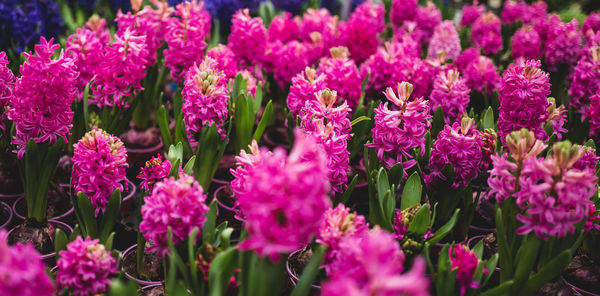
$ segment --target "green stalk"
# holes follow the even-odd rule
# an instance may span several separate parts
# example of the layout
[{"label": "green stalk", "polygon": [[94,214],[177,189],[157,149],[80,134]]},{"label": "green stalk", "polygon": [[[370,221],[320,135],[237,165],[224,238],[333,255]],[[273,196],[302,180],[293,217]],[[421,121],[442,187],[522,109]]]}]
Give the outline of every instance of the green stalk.
[{"label": "green stalk", "polygon": [[41,223],[46,220],[47,196],[51,178],[58,163],[63,142],[59,138],[53,145],[49,146],[44,143],[35,143],[32,138],[27,145],[25,155],[25,197],[27,202],[28,214],[28,218],[32,218]]}]

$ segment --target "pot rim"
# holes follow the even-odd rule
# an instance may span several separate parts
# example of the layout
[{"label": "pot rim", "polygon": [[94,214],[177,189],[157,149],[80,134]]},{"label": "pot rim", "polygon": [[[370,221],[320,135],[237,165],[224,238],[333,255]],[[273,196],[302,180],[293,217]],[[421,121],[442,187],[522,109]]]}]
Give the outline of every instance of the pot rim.
[{"label": "pot rim", "polygon": [[0,202],[0,206],[1,206],[8,210],[9,214],[7,221],[4,224],[0,225],[0,229],[4,229],[12,222],[13,216],[13,211],[11,206],[5,202]]},{"label": "pot rim", "polygon": [[[155,285],[162,285],[162,281],[147,281],[137,278],[130,274],[128,272],[123,265],[121,269],[127,278],[137,283],[142,286],[142,289],[149,286]],[[121,260],[124,262],[126,257],[131,255],[132,253],[133,255],[134,250],[137,250],[137,244],[138,243],[134,244],[123,252]]]}]

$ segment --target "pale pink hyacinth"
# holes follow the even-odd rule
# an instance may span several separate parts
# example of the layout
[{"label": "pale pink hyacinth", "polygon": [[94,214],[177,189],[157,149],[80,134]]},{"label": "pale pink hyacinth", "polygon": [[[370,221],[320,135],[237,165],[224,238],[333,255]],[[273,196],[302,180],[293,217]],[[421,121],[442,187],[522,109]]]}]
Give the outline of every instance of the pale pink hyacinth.
[{"label": "pale pink hyacinth", "polygon": [[547,139],[548,136],[544,130],[544,126],[548,118],[548,108],[551,105],[546,96],[550,94],[550,88],[549,75],[540,69],[542,64],[537,60],[520,61],[513,64],[504,72],[502,85],[499,90],[499,99],[500,103],[499,112],[498,127],[499,135],[502,140],[511,132],[526,128],[534,132],[537,138],[542,140]]},{"label": "pale pink hyacinth", "polygon": [[[181,174],[178,179],[171,177],[156,183],[152,192],[149,196],[145,198],[145,203],[141,209],[142,221],[139,226],[141,232],[150,245],[145,252],[152,252],[156,251],[159,257],[169,254],[168,241],[168,230],[171,229],[172,233],[172,240],[174,245],[181,243],[189,237],[194,228],[201,230],[206,220],[206,213],[210,210],[205,203],[206,195],[201,187],[192,176],[185,174]],[[198,237],[190,238],[195,241]]]},{"label": "pale pink hyacinth", "polygon": [[429,44],[428,54],[428,58],[433,59],[437,58],[438,55],[444,53],[446,54],[446,58],[450,60],[455,60],[460,55],[461,51],[461,46],[459,37],[455,27],[452,21],[444,21],[436,26]]},{"label": "pale pink hyacinth", "polygon": [[376,52],[379,42],[378,35],[384,31],[385,27],[385,9],[383,3],[375,4],[371,0],[367,0],[356,9],[345,23],[340,23],[340,44],[348,48],[351,58],[356,62],[361,63],[371,55]]},{"label": "pale pink hyacinth", "polygon": [[581,33],[579,29],[579,25],[577,20],[573,19],[570,23],[564,23],[560,22],[558,25],[550,26],[547,32],[546,41],[544,45],[544,49],[545,61],[548,67],[549,71],[556,72],[558,69],[559,64],[564,64],[571,68],[577,61],[580,54],[580,50],[582,43]]},{"label": "pale pink hyacinth", "polygon": [[155,183],[164,179],[169,175],[172,166],[169,160],[163,160],[161,154],[157,154],[156,156],[152,156],[150,160],[146,161],[145,166],[141,168],[140,174],[137,175],[137,178],[143,180],[140,184],[140,188],[148,192],[152,192],[152,189]]},{"label": "pale pink hyacinth", "polygon": [[217,68],[218,66],[214,59],[206,57],[199,65],[194,64],[187,72],[182,92],[183,102],[182,107],[183,117],[186,127],[187,136],[191,143],[195,143],[195,137],[194,133],[200,133],[203,127],[215,124],[222,138],[226,137],[222,126],[228,114],[227,103],[229,98],[226,86],[227,81],[224,73]]},{"label": "pale pink hyacinth", "polygon": [[417,12],[418,4],[418,0],[392,0],[391,6],[390,19],[392,23],[396,26],[401,26],[404,21],[412,21],[415,17]]},{"label": "pale pink hyacinth", "polygon": [[78,28],[75,34],[70,35],[65,45],[67,51],[74,59],[79,72],[79,75],[77,85],[79,94],[77,99],[82,100],[83,91],[86,86],[94,77],[96,75],[97,67],[102,62],[104,49],[108,44],[103,42],[92,30],[85,28]]},{"label": "pale pink hyacinth", "polygon": [[25,244],[18,243],[12,246],[8,245],[8,234],[4,229],[0,229],[0,294],[7,296],[50,296],[55,295],[53,284],[50,278],[46,273],[46,266],[40,255],[36,250],[31,243]]},{"label": "pale pink hyacinth", "polygon": [[[457,244],[447,249],[451,265],[451,271],[456,270],[456,280],[460,285],[460,295],[465,295],[467,288],[477,289],[481,285],[473,279],[474,276],[480,261],[475,252],[470,250],[467,245]],[[485,268],[482,272],[487,273],[489,272]]]},{"label": "pale pink hyacinth", "polygon": [[454,181],[451,188],[466,187],[470,181],[476,178],[480,172],[482,157],[482,148],[483,144],[480,132],[475,129],[474,120],[465,116],[461,122],[455,122],[453,126],[446,125],[443,130],[439,133],[437,139],[433,144],[429,165],[431,172],[429,175],[424,175],[425,183],[430,187],[435,187],[437,183],[447,179],[443,174],[443,170],[447,164],[451,164],[454,172]]},{"label": "pale pink hyacinth", "polygon": [[105,48],[105,52],[99,65],[97,65],[96,76],[91,86],[92,92],[92,96],[89,101],[92,104],[96,105],[100,108],[107,107],[113,107],[121,108],[129,106],[129,99],[135,98],[135,93],[142,90],[141,81],[145,76],[148,67],[147,62],[149,55],[145,36],[136,36],[132,31],[126,30],[122,35],[118,34],[115,35],[115,41]]},{"label": "pale pink hyacinth", "polygon": [[[350,109],[346,101],[338,99],[337,92],[329,89],[325,89],[314,94],[312,99],[306,101],[304,106],[300,112],[300,117],[302,125],[305,130],[313,132],[317,130],[317,122],[322,122],[325,124],[331,123],[334,130],[337,133],[345,134],[350,132],[351,128],[351,123],[349,119]],[[341,101],[339,106],[337,101]]]},{"label": "pale pink hyacinth", "polygon": [[267,31],[260,17],[250,17],[248,8],[237,11],[233,16],[232,21],[231,32],[228,38],[228,45],[238,58],[242,60],[244,63],[251,64],[259,63],[262,59],[264,55],[266,47],[268,35]]},{"label": "pale pink hyacinth", "polygon": [[328,196],[330,188],[328,177],[327,162],[325,153],[312,137],[303,135],[300,131],[296,131],[294,147],[288,156],[282,148],[276,148],[271,156],[263,158],[255,166],[251,166],[248,170],[245,192],[237,195],[239,207],[245,218],[245,226],[249,236],[238,245],[241,250],[252,250],[262,257],[268,257],[274,261],[278,260],[281,254],[289,253],[310,242],[313,235],[317,233],[325,212],[332,206]]},{"label": "pale pink hyacinth", "polygon": [[58,288],[65,288],[76,296],[83,296],[101,294],[107,291],[111,282],[111,276],[117,272],[118,262],[116,258],[112,257],[110,250],[106,250],[104,246],[100,244],[98,239],[92,239],[86,236],[85,240],[79,235],[75,240],[67,244],[66,249],[59,252],[60,256],[57,261],[57,272],[56,279]]},{"label": "pale pink hyacinth", "polygon": [[329,278],[322,286],[322,295],[326,296],[349,295],[379,295],[384,296],[401,295],[424,296],[429,295],[429,281],[425,275],[425,261],[421,258],[417,258],[414,262],[411,270],[403,274],[405,256],[393,235],[376,227],[362,235],[348,236],[340,241],[337,256],[330,265]]},{"label": "pale pink hyacinth", "polygon": [[315,99],[315,95],[326,88],[326,76],[323,74],[317,75],[317,71],[306,66],[305,70],[297,74],[293,79],[287,99],[287,106],[295,118],[300,114],[300,110],[305,106],[305,102],[311,100]]},{"label": "pale pink hyacinth", "polygon": [[85,193],[90,200],[97,217],[100,212],[104,212],[109,199],[115,189],[124,190],[123,182],[126,178],[126,169],[129,165],[127,162],[127,152],[123,144],[119,138],[109,134],[101,129],[94,128],[93,130],[85,134],[74,146],[72,177],[72,186],[76,194],[80,192]]},{"label": "pale pink hyacinth", "polygon": [[337,47],[329,49],[331,53],[331,58],[322,58],[317,69],[317,75],[325,74],[325,83],[329,89],[334,90],[338,93],[339,97],[346,101],[351,109],[355,109],[359,101],[361,94],[362,77],[361,77],[354,61],[348,57],[350,52],[344,47]]},{"label": "pale pink hyacinth", "polygon": [[501,26],[499,18],[491,12],[487,12],[475,21],[472,27],[471,37],[471,41],[476,47],[480,47],[486,55],[495,54],[502,49],[502,45]]},{"label": "pale pink hyacinth", "polygon": [[207,51],[206,56],[211,58],[215,60],[218,69],[222,71],[225,75],[226,82],[235,77],[238,73],[238,69],[237,62],[235,55],[227,45],[219,44],[217,46]]},{"label": "pale pink hyacinth", "polygon": [[283,12],[283,14],[277,15],[274,17],[269,26],[268,31],[269,40],[273,41],[278,40],[284,43],[294,40],[298,39],[300,31],[300,21],[297,16],[292,18],[292,14],[288,12]]},{"label": "pale pink hyacinth", "polygon": [[461,19],[460,24],[461,27],[471,26],[480,16],[484,14],[486,10],[484,5],[480,5],[477,0],[474,0],[472,4],[463,6]]},{"label": "pale pink hyacinth", "polygon": [[373,143],[364,145],[367,147],[374,147],[380,161],[384,162],[389,169],[397,163],[402,163],[405,170],[413,166],[416,162],[412,157],[411,150],[415,148],[420,148],[421,153],[424,153],[425,143],[425,134],[432,124],[428,121],[431,117],[429,103],[421,97],[409,100],[412,90],[412,84],[403,82],[397,85],[397,95],[392,88],[388,88],[384,94],[388,100],[394,104],[392,108],[388,107],[389,102],[381,103],[375,110],[375,126],[372,130],[373,136]]},{"label": "pale pink hyacinth", "polygon": [[27,143],[32,139],[37,143],[44,143],[53,144],[60,138],[66,139],[72,126],[73,112],[70,107],[77,94],[77,85],[78,73],[73,59],[62,51],[56,59],[51,58],[60,45],[53,43],[54,39],[47,40],[41,36],[40,43],[35,45],[35,54],[30,53],[23,53],[26,60],[20,67],[21,77],[17,79],[13,92],[7,117],[15,123],[16,134],[11,143],[16,146],[19,158],[22,158],[25,152]]},{"label": "pale pink hyacinth", "polygon": [[0,129],[4,130],[5,128],[4,121],[7,115],[5,111],[9,107],[12,96],[14,86],[15,86],[16,79],[13,73],[7,66],[10,62],[7,57],[6,53],[4,51],[0,51]]},{"label": "pale pink hyacinth", "polygon": [[199,63],[203,57],[203,52],[207,45],[205,40],[210,34],[211,23],[210,14],[204,8],[204,2],[196,0],[182,2],[178,4],[173,17],[170,17],[167,23],[165,39],[169,47],[164,50],[165,66],[169,67],[171,74],[176,82],[180,83],[185,76],[187,71],[195,63]]},{"label": "pale pink hyacinth", "polygon": [[368,224],[365,219],[365,217],[354,212],[351,213],[349,209],[340,203],[337,207],[327,210],[325,217],[321,222],[316,242],[327,247],[327,253],[324,265],[326,270],[329,272],[329,266],[335,258],[337,253],[339,250],[339,244],[342,239],[351,236],[361,236],[368,231]]},{"label": "pale pink hyacinth", "polygon": [[525,59],[539,59],[542,55],[542,51],[541,46],[542,42],[541,38],[537,32],[530,26],[524,26],[516,31],[511,39],[512,51],[512,56],[514,60],[521,57]]},{"label": "pale pink hyacinth", "polygon": [[459,120],[466,111],[467,106],[470,100],[470,94],[471,90],[467,87],[465,79],[461,77],[459,72],[453,69],[443,71],[434,79],[433,88],[430,97],[430,105],[432,111],[436,110],[438,106],[441,106],[446,123],[451,124]]}]

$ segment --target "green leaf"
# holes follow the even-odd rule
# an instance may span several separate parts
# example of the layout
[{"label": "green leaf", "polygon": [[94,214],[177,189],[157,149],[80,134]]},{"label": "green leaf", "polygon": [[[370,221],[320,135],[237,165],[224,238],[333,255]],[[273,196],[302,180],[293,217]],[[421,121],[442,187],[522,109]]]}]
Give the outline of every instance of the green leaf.
[{"label": "green leaf", "polygon": [[238,152],[242,149],[247,149],[247,148],[251,141],[251,136],[254,124],[255,119],[248,101],[245,96],[241,96],[236,102],[235,117],[235,132],[236,144],[234,147],[235,151]]},{"label": "green leaf", "polygon": [[518,262],[513,278],[515,287],[520,287],[523,283],[527,281],[529,275],[533,269],[537,260],[540,249],[541,241],[536,237],[532,235],[525,236],[525,238],[517,252],[517,254],[515,258],[515,262]]},{"label": "green leaf", "polygon": [[237,105],[237,101],[239,97],[241,94],[245,95],[245,94],[240,92],[242,85],[245,80],[241,74],[237,74],[233,81],[232,90],[230,97],[233,103]]},{"label": "green leaf", "polygon": [[212,31],[210,37],[210,42],[208,42],[207,46],[207,50],[208,50],[215,47],[219,44],[220,28],[220,23],[218,19],[217,18],[213,18],[213,26]]},{"label": "green leaf", "polygon": [[421,199],[422,191],[422,185],[420,176],[418,172],[414,172],[409,178],[406,183],[403,190],[400,205],[401,203],[400,209],[404,210],[420,203]]},{"label": "green leaf", "polygon": [[184,171],[188,174],[193,174],[193,168],[195,163],[196,157],[195,155],[189,159],[184,168]]},{"label": "green leaf", "polygon": [[121,191],[117,188],[112,193],[106,206],[105,212],[102,216],[100,224],[99,233],[100,243],[104,244],[108,238],[109,235],[112,231],[118,217],[121,205]]},{"label": "green leaf", "polygon": [[111,282],[110,287],[108,292],[108,296],[125,296],[138,295],[138,287],[135,282],[129,280],[125,280],[120,278],[117,278]]},{"label": "green leaf", "polygon": [[357,184],[358,179],[358,175],[355,175],[349,184],[347,189],[346,190],[342,195],[341,200],[340,198],[339,203],[344,204],[346,203],[351,196],[356,184]]},{"label": "green leaf", "polygon": [[75,200],[81,210],[83,220],[78,223],[86,228],[82,228],[82,232],[83,236],[89,236],[93,238],[97,238],[97,223],[94,210],[92,206],[91,202],[85,193],[79,191]]},{"label": "green leaf", "polygon": [[398,185],[402,182],[404,175],[404,170],[402,164],[403,163],[396,163],[389,171],[389,179],[391,184]]},{"label": "green leaf", "polygon": [[438,106],[433,115],[431,131],[431,136],[433,139],[437,138],[438,133],[442,130],[445,124],[444,118],[444,114],[442,110],[441,106]]},{"label": "green leaf", "polygon": [[164,105],[161,105],[156,112],[156,120],[158,124],[161,135],[162,140],[165,147],[170,147],[173,143],[170,127],[169,129],[167,111]]},{"label": "green leaf", "polygon": [[263,114],[255,131],[253,137],[253,139],[257,141],[257,143],[261,139],[266,127],[272,125],[274,122],[275,117],[274,115],[274,111],[271,100],[269,100],[263,112]]},{"label": "green leaf", "polygon": [[354,125],[363,121],[369,121],[372,119],[370,118],[365,116],[361,116],[357,118],[352,120],[351,125],[351,126],[355,126]]},{"label": "green leaf", "polygon": [[488,107],[484,112],[482,117],[481,124],[481,125],[484,130],[487,129],[492,129],[496,130],[497,128],[494,119],[493,111],[491,107]]},{"label": "green leaf", "polygon": [[232,232],[233,234],[234,229],[230,227],[227,227],[221,232],[220,239],[221,240],[220,245],[223,248],[229,248],[230,246],[231,238]]},{"label": "green leaf", "polygon": [[300,278],[294,290],[292,291],[291,296],[308,296],[311,290],[311,287],[317,276],[325,255],[325,249],[323,245],[319,245],[314,251],[311,259],[304,269]]},{"label": "green leaf", "polygon": [[262,106],[263,94],[263,90],[259,83],[256,87],[255,95],[254,95],[252,100],[251,101],[252,109],[254,116],[256,116],[260,110],[261,104]]},{"label": "green leaf", "polygon": [[435,232],[433,237],[427,241],[430,242],[428,243],[432,244],[436,243],[443,239],[454,227],[458,218],[460,211],[460,209],[456,209],[453,215],[449,221],[447,222]]},{"label": "green leaf", "polygon": [[408,227],[407,232],[415,234],[421,236],[425,233],[429,225],[430,221],[430,211],[429,206],[425,204],[416,212],[414,218],[410,223]]},{"label": "green leaf", "polygon": [[220,148],[221,144],[221,139],[216,127],[213,123],[212,125],[203,127],[200,136],[196,152],[196,160],[194,164],[194,176],[202,188],[208,188],[216,171],[217,167],[222,155]]},{"label": "green leaf", "polygon": [[59,228],[56,228],[54,242],[54,248],[56,253],[57,259],[60,251],[65,250],[66,250],[66,245],[67,245],[69,241],[65,232]]},{"label": "green leaf", "polygon": [[572,254],[571,250],[565,250],[549,262],[543,267],[539,271],[539,272],[529,278],[525,284],[523,289],[519,289],[520,295],[532,295],[537,291],[545,284],[549,282],[553,279],[560,275],[562,272],[568,265],[571,260]]},{"label": "green leaf", "polygon": [[115,232],[111,232],[106,241],[104,245],[107,251],[108,250],[112,250],[113,242],[115,234]]},{"label": "green leaf", "polygon": [[496,226],[496,233],[498,244],[499,260],[500,268],[501,282],[512,278],[513,267],[512,254],[506,236],[505,227],[503,221],[502,214],[502,210],[497,204],[495,220]]},{"label": "green leaf", "polygon": [[503,295],[507,295],[511,288],[512,288],[513,282],[512,280],[509,280],[495,287],[480,294],[480,296],[492,296]]},{"label": "green leaf", "polygon": [[206,215],[206,221],[202,230],[202,238],[204,243],[208,243],[213,244],[215,239],[214,234],[215,236],[215,231],[217,211],[217,204],[216,200],[214,200],[210,203],[208,212]]},{"label": "green leaf", "polygon": [[211,263],[211,267],[209,270],[209,291],[208,295],[213,296],[217,296],[226,295],[227,290],[230,280],[233,275],[236,268],[237,268],[236,264],[237,250],[236,248],[229,248],[224,251],[219,253],[218,253]]},{"label": "green leaf", "polygon": [[195,239],[197,236],[199,230],[198,227],[194,227],[191,232],[187,240],[188,253],[187,256],[189,263],[189,269],[191,281],[191,288],[194,294],[200,295],[201,292],[198,283],[198,270],[197,265],[198,267],[197,260],[195,254]]},{"label": "green leaf", "polygon": [[585,146],[589,147],[593,149],[596,149],[595,143],[593,139],[589,139],[585,144]]},{"label": "green leaf", "polygon": [[167,159],[172,163],[176,161],[176,160],[180,160],[180,162],[183,158],[183,145],[180,141],[175,145],[171,145],[167,147],[169,147],[167,155]]}]

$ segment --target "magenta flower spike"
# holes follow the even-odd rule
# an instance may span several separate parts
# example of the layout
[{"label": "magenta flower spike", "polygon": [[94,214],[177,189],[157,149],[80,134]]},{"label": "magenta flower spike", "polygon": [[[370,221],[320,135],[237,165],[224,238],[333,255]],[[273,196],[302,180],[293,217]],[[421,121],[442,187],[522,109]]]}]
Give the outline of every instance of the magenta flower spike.
[{"label": "magenta flower spike", "polygon": [[359,215],[355,212],[350,213],[350,210],[340,203],[336,208],[330,209],[325,213],[325,218],[321,223],[317,237],[317,243],[324,245],[327,249],[327,253],[324,265],[326,270],[330,273],[329,266],[335,258],[338,251],[341,240],[347,237],[364,235],[368,230],[368,224],[363,216]]},{"label": "magenta flower spike", "polygon": [[579,60],[577,64],[574,68],[571,77],[572,81],[569,90],[569,94],[571,98],[569,105],[575,109],[575,111],[581,114],[585,114],[591,109],[597,107],[592,104],[592,99],[600,88],[600,47],[599,43],[594,43],[589,45],[587,51]]},{"label": "magenta flower spike", "polygon": [[12,71],[6,66],[10,63],[5,52],[1,50],[0,55],[0,129],[5,129],[4,121],[7,116],[6,109],[9,108],[13,92],[16,83],[16,79]]},{"label": "magenta flower spike", "polygon": [[308,54],[308,47],[303,43],[295,40],[284,44],[276,43],[272,45],[272,54],[268,56],[268,63],[273,66],[274,78],[278,85],[283,88],[292,81],[293,77],[294,77],[309,65]]},{"label": "magenta flower spike", "polygon": [[[171,228],[173,244],[177,245],[187,239],[194,228],[201,230],[206,220],[206,214],[210,208],[205,204],[206,196],[202,187],[195,181],[193,177],[186,174],[181,174],[178,179],[171,177],[163,180],[155,184],[152,192],[149,196],[145,198],[145,204],[141,207],[142,221],[139,226],[141,232],[150,245],[145,252],[152,252],[156,251],[159,257],[169,254],[168,241],[168,229]],[[195,241],[198,238],[190,238]]]},{"label": "magenta flower spike", "polygon": [[8,234],[3,228],[0,232],[0,294],[7,296],[50,296],[55,295],[53,284],[46,272],[46,266],[41,257],[32,244],[17,244],[11,247],[8,243]]},{"label": "magenta flower spike", "polygon": [[91,86],[92,92],[92,97],[89,102],[96,105],[100,108],[107,106],[121,108],[130,106],[128,99],[134,98],[136,92],[144,89],[141,85],[141,80],[145,77],[148,65],[149,52],[147,47],[145,35],[141,36],[137,36],[131,31],[127,30],[122,34],[115,34],[115,40],[105,50],[101,63],[97,65],[96,76]]},{"label": "magenta flower spike", "polygon": [[471,42],[477,47],[481,47],[486,55],[495,54],[502,49],[502,45],[501,26],[499,18],[491,12],[487,12],[475,21],[472,27],[471,38]]},{"label": "magenta flower spike", "polygon": [[[312,100],[306,101],[304,106],[300,112],[300,117],[302,124],[304,130],[311,132],[317,131],[317,122],[323,122],[323,124],[327,124],[331,123],[333,130],[337,133],[346,134],[350,132],[351,128],[351,124],[349,117],[350,109],[347,104],[343,99],[339,99],[336,92],[328,89],[325,89],[314,94]],[[338,100],[342,102],[338,106],[337,104]]]},{"label": "magenta flower spike", "polygon": [[27,143],[31,138],[37,143],[46,142],[53,145],[60,137],[66,142],[72,126],[73,112],[70,107],[77,94],[77,85],[78,73],[73,59],[62,51],[56,59],[51,58],[60,45],[53,43],[54,39],[47,40],[41,36],[40,43],[35,46],[35,55],[31,53],[24,53],[26,61],[20,68],[21,77],[17,79],[13,92],[8,113],[8,118],[13,121],[16,127],[16,134],[12,142],[17,148],[19,158],[23,157]]},{"label": "magenta flower spike", "polygon": [[70,35],[65,46],[68,53],[74,58],[79,74],[77,82],[78,94],[78,99],[81,100],[83,95],[83,91],[86,86],[96,75],[97,67],[102,62],[105,47],[108,46],[108,42],[104,43],[92,29],[85,28],[78,28],[75,34]]},{"label": "magenta flower spike", "polygon": [[260,148],[254,139],[249,147],[250,154],[242,149],[239,155],[235,157],[236,161],[236,169],[230,169],[233,179],[230,185],[235,197],[236,196],[246,193],[248,193],[246,189],[247,185],[250,181],[249,177],[249,171],[262,161],[263,159],[271,156],[273,153],[265,148]]},{"label": "magenta flower spike", "polygon": [[470,48],[472,49],[465,50],[459,57],[455,63],[460,72],[463,74],[466,84],[470,89],[475,90],[482,94],[486,94],[489,96],[500,87],[502,81],[500,76],[497,71],[497,67],[495,66],[490,58],[483,56],[479,56],[478,50]]},{"label": "magenta flower spike", "polygon": [[328,88],[337,92],[340,97],[346,101],[351,109],[355,109],[359,101],[361,94],[361,90],[362,78],[358,70],[354,61],[348,57],[349,55],[347,48],[343,47],[330,48],[331,58],[322,58],[317,69],[317,74],[324,74],[326,78],[325,83]]},{"label": "magenta flower spike", "polygon": [[390,19],[393,24],[398,27],[402,25],[402,23],[406,21],[410,21],[414,20],[417,12],[418,4],[418,0],[392,0],[391,6]]},{"label": "magenta flower spike", "polygon": [[268,39],[271,41],[280,41],[283,43],[289,42],[297,39],[300,32],[300,20],[297,16],[292,18],[292,14],[288,12],[283,12],[283,14],[277,15],[273,19],[270,24],[268,30]]},{"label": "magenta flower spike", "polygon": [[527,4],[521,0],[513,1],[515,0],[509,0],[505,2],[501,13],[502,21],[507,24],[511,24],[515,23],[520,20],[522,20],[528,8]]},{"label": "magenta flower spike", "polygon": [[67,244],[67,249],[59,252],[60,256],[57,262],[58,267],[56,280],[58,288],[66,288],[76,296],[83,296],[99,294],[105,293],[109,286],[111,281],[110,277],[116,273],[118,265],[117,259],[113,258],[109,251],[101,244],[99,244],[98,239],[91,240],[88,236],[85,240],[79,235],[75,240]]},{"label": "magenta flower spike", "polygon": [[512,55],[513,59],[523,58],[526,59],[537,59],[541,58],[542,54],[541,46],[542,42],[541,38],[537,32],[530,26],[524,26],[516,31],[511,39],[512,49]]},{"label": "magenta flower spike", "polygon": [[441,106],[444,113],[446,123],[451,124],[459,120],[466,111],[467,106],[470,100],[470,94],[471,90],[467,87],[465,79],[461,78],[459,72],[453,69],[441,72],[434,80],[433,87],[430,97],[431,111],[436,110],[438,106]]},{"label": "magenta flower spike", "polygon": [[245,64],[253,64],[260,63],[265,53],[268,35],[267,31],[260,17],[250,17],[248,9],[237,10],[232,19],[231,33],[228,39],[228,45],[235,54],[237,58],[241,59]]},{"label": "magenta flower spike", "polygon": [[[479,264],[479,260],[475,253],[469,249],[466,245],[461,244],[457,244],[448,249],[449,257],[451,265],[451,271],[456,270],[456,279],[460,285],[460,294],[465,295],[467,288],[477,289],[480,285],[473,278]],[[482,272],[486,273],[490,271],[485,270]]]},{"label": "magenta flower spike", "polygon": [[546,41],[544,45],[544,49],[545,61],[548,66],[549,71],[556,72],[559,64],[565,64],[570,68],[575,65],[580,55],[580,50],[582,43],[581,33],[579,30],[578,20],[574,19],[568,23],[559,22],[557,25],[549,26],[546,37]]},{"label": "magenta flower spike", "polygon": [[590,107],[586,112],[586,116],[589,120],[590,124],[590,129],[589,136],[595,138],[600,136],[600,92],[598,92],[591,97],[590,98]]},{"label": "magenta flower spike", "polygon": [[453,126],[446,125],[443,130],[439,133],[437,139],[433,144],[429,166],[431,170],[430,174],[424,176],[425,182],[428,186],[435,186],[436,183],[447,178],[441,172],[447,164],[452,164],[455,174],[452,188],[464,187],[468,185],[470,181],[476,178],[480,172],[482,157],[482,151],[483,143],[481,139],[481,133],[475,129],[474,120],[464,116],[461,123],[455,122]]},{"label": "magenta flower spike", "polygon": [[[405,169],[412,167],[416,163],[411,154],[411,149],[419,147],[424,154],[425,140],[424,136],[427,130],[432,124],[428,121],[431,117],[429,103],[421,97],[411,100],[409,98],[413,89],[411,84],[406,82],[398,83],[396,95],[392,88],[388,88],[384,94],[388,100],[394,104],[390,109],[388,106],[389,102],[385,102],[379,105],[375,110],[375,126],[372,130],[373,134],[373,143],[364,145],[367,147],[374,147],[380,161],[384,162],[386,167],[390,168],[397,163],[402,162]],[[404,156],[407,160],[403,161]]]},{"label": "magenta flower spike", "polygon": [[203,127],[215,124],[222,138],[225,138],[225,132],[222,128],[223,123],[228,115],[227,102],[229,98],[226,87],[227,83],[224,73],[218,69],[218,65],[214,59],[207,57],[198,65],[194,64],[187,72],[182,92],[183,100],[182,110],[188,138],[191,144],[197,142],[192,132],[196,133],[200,133]]},{"label": "magenta flower spike", "polygon": [[287,105],[289,109],[293,114],[294,118],[300,114],[300,110],[304,107],[307,101],[315,99],[315,95],[326,88],[326,76],[323,74],[317,75],[317,71],[306,66],[305,70],[297,74],[292,80],[287,100]]},{"label": "magenta flower spike", "polygon": [[152,189],[155,183],[164,179],[168,176],[171,169],[172,165],[168,159],[163,160],[161,154],[157,154],[157,156],[152,156],[151,160],[146,161],[145,166],[141,168],[141,172],[137,176],[137,178],[142,180],[140,187],[144,190],[148,192],[152,192]]},{"label": "magenta flower spike", "polygon": [[472,4],[463,6],[461,19],[460,24],[461,27],[471,26],[479,17],[485,13],[485,7],[484,5],[480,5],[477,0],[474,0]]},{"label": "magenta flower spike", "polygon": [[428,59],[436,59],[439,54],[445,54],[447,59],[452,60],[456,60],[461,53],[461,49],[460,40],[458,34],[454,25],[452,21],[444,21],[436,26],[434,30],[432,38],[429,44],[428,55]]},{"label": "magenta flower spike", "polygon": [[598,162],[600,159],[597,155],[595,149],[587,146],[581,146],[580,148],[582,151],[582,157],[573,164],[573,168],[580,170],[589,170],[595,172],[597,168]]},{"label": "magenta flower spike", "polygon": [[545,123],[548,118],[548,107],[551,105],[546,97],[550,92],[549,75],[540,69],[541,65],[540,61],[531,60],[523,62],[514,63],[504,72],[503,77],[502,85],[499,90],[499,97],[500,103],[498,124],[499,136],[503,142],[506,136],[513,131],[517,131],[522,128],[526,128],[534,132],[537,138],[543,140],[549,137],[543,129]]},{"label": "magenta flower spike", "polygon": [[234,79],[238,72],[238,68],[236,59],[235,55],[227,45],[219,44],[217,46],[207,51],[206,56],[211,58],[215,60],[218,69],[222,71],[225,75],[226,82],[230,80],[230,79]]},{"label": "magenta flower spike", "polygon": [[273,261],[277,260],[281,254],[289,253],[310,242],[313,235],[317,233],[325,212],[331,207],[329,196],[330,185],[328,179],[327,162],[325,153],[312,137],[296,131],[294,147],[288,156],[282,148],[275,149],[271,156],[263,158],[253,166],[246,166],[247,172],[245,189],[241,194],[237,194],[239,207],[245,218],[245,225],[249,236],[238,245],[241,250],[253,250],[261,257],[269,257]]},{"label": "magenta flower spike", "polygon": [[180,2],[176,7],[174,16],[169,18],[166,27],[166,31],[165,38],[169,47],[164,50],[165,66],[170,67],[170,72],[176,82],[180,83],[185,76],[188,69],[202,60],[203,52],[207,45],[205,40],[210,34],[211,23],[210,14],[204,8],[204,2],[196,0]]},{"label": "magenta flower spike", "polygon": [[426,6],[418,6],[416,16],[414,21],[421,36],[421,43],[425,45],[429,43],[435,29],[442,21],[441,11],[437,7],[433,2],[427,1]]},{"label": "magenta flower spike", "polygon": [[129,165],[127,162],[127,153],[123,144],[119,138],[109,134],[101,129],[95,128],[93,130],[85,134],[74,146],[72,177],[72,186],[76,194],[82,192],[86,194],[95,210],[96,216],[105,210],[107,202],[115,189],[124,190],[123,182],[126,177],[126,169]]},{"label": "magenta flower spike", "polygon": [[345,295],[409,295],[422,296],[429,295],[429,281],[425,275],[425,261],[421,258],[417,258],[414,262],[412,270],[402,274],[405,256],[393,235],[377,227],[369,231],[365,231],[363,235],[346,236],[339,243],[337,255],[331,264],[328,274],[329,280],[322,285],[322,295],[330,296]]},{"label": "magenta flower spike", "polygon": [[385,11],[383,3],[375,4],[370,0],[368,0],[355,9],[347,22],[342,22],[339,27],[340,33],[340,43],[348,49],[350,54],[350,58],[356,62],[361,63],[374,53],[375,53],[380,42],[378,36],[385,28]]},{"label": "magenta flower spike", "polygon": [[600,13],[596,12],[591,12],[587,17],[583,23],[581,29],[582,34],[585,39],[586,43],[589,43],[592,36],[596,34],[598,32],[600,32]]}]

